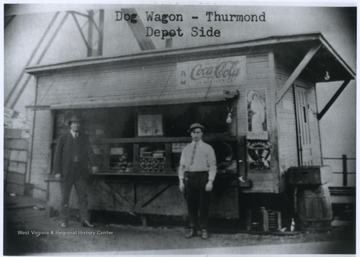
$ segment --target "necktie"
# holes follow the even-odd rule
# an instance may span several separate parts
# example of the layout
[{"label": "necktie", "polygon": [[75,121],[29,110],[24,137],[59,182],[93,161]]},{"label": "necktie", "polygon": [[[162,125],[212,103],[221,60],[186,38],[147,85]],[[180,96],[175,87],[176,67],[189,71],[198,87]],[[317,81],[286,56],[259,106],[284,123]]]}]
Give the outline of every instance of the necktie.
[{"label": "necktie", "polygon": [[77,139],[79,135],[79,133],[77,132],[75,132],[75,139]]},{"label": "necktie", "polygon": [[195,142],[197,143],[194,143],[194,147],[192,153],[190,164],[191,166],[194,162],[194,159],[196,151],[197,145],[199,143]]}]

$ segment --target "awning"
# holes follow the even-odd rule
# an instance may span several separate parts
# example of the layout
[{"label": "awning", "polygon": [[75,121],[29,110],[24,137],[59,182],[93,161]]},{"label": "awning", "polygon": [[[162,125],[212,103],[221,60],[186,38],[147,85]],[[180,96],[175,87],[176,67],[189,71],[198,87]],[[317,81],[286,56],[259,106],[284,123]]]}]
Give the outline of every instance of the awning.
[{"label": "awning", "polygon": [[181,97],[181,95],[172,94],[166,95],[139,97],[137,96],[127,98],[120,101],[113,102],[109,101],[103,101],[100,99],[94,99],[93,101],[70,103],[72,102],[65,102],[61,104],[49,105],[50,109],[56,110],[65,109],[72,109],[95,108],[125,107],[134,106],[144,106],[157,105],[180,104],[193,103],[206,102],[210,102],[223,101],[234,98],[239,96],[239,92],[234,90],[220,90],[217,88],[206,92],[200,92],[194,93],[190,96],[185,97]]}]

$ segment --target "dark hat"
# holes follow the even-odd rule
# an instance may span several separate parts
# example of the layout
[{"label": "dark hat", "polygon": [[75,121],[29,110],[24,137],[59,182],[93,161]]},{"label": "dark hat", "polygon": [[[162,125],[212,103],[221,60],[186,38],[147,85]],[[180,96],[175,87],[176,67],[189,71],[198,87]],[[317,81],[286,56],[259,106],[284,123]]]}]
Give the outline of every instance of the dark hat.
[{"label": "dark hat", "polygon": [[191,131],[197,128],[203,129],[201,130],[204,131],[205,127],[199,123],[194,123],[192,124],[191,124],[188,130],[188,133],[191,133]]},{"label": "dark hat", "polygon": [[71,117],[68,121],[68,125],[70,126],[72,122],[81,122],[81,120],[78,116],[74,115],[72,116]]}]

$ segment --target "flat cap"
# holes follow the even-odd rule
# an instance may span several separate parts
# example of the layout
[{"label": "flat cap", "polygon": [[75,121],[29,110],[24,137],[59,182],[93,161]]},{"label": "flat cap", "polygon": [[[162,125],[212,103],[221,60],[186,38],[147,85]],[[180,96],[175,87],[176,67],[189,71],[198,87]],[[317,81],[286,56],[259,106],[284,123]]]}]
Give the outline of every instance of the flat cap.
[{"label": "flat cap", "polygon": [[197,128],[203,129],[201,130],[204,131],[205,127],[199,123],[194,123],[192,124],[191,124],[188,130],[188,133],[191,133],[191,131]]}]

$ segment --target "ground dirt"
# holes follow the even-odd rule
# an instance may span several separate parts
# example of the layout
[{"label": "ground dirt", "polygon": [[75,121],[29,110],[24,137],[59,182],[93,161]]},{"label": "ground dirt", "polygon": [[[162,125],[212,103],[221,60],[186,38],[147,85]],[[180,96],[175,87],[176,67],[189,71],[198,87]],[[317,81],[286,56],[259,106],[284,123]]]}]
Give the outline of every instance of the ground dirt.
[{"label": "ground dirt", "polygon": [[255,245],[257,246],[273,244],[285,244],[328,241],[344,241],[344,249],[336,249],[341,253],[352,253],[355,248],[355,230],[354,226],[335,227],[328,231],[311,232],[277,233],[265,234],[240,231],[230,233],[226,231],[211,231],[211,237],[207,240],[203,240],[199,237],[188,239],[184,239],[184,228],[180,226],[146,226],[136,225],[95,223],[96,228],[83,228],[76,219],[71,220],[68,228],[59,228],[58,217],[48,218],[42,202],[37,202],[29,198],[19,197],[14,197],[9,200],[5,200],[4,225],[4,255],[21,255],[58,253],[111,252],[120,253],[124,251],[149,250],[180,249],[188,249],[216,247],[234,247]]}]

